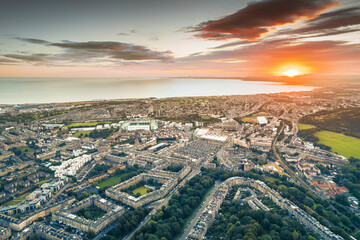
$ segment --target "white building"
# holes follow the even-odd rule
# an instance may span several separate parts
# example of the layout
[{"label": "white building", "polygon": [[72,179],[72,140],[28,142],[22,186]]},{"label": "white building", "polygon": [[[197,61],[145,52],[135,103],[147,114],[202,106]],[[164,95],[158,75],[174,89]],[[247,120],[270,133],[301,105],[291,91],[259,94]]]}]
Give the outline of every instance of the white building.
[{"label": "white building", "polygon": [[130,131],[143,130],[147,131],[154,130],[158,128],[158,125],[156,121],[125,121],[121,126],[122,129],[125,130]]},{"label": "white building", "polygon": [[265,125],[269,123],[268,122],[266,118],[262,116],[258,116],[257,119],[257,120],[260,125],[264,125],[263,124]]},{"label": "white building", "polygon": [[62,162],[61,165],[57,166],[50,166],[50,169],[55,171],[54,176],[57,177],[61,178],[67,176],[75,176],[78,171],[88,162],[91,160],[91,155],[83,155],[76,158],[67,160]]}]

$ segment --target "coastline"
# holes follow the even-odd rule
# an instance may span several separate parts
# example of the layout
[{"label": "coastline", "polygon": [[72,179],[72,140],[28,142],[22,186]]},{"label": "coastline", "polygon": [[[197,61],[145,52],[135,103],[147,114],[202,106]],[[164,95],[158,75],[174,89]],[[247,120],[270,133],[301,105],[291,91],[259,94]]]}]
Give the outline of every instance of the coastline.
[{"label": "coastline", "polygon": [[0,78],[0,105],[48,104],[53,103],[68,103],[91,102],[132,100],[158,98],[156,99],[195,97],[232,96],[239,96],[296,92],[311,91],[319,87],[318,86],[285,84],[281,82],[263,81],[261,79],[255,80],[245,80],[234,78],[138,78],[134,79],[126,78],[42,78],[16,78],[16,80],[5,78]]},{"label": "coastline", "polygon": [[196,96],[185,96],[163,97],[154,97],[132,98],[122,98],[100,99],[86,100],[74,101],[70,101],[48,102],[38,102],[16,103],[12,104],[6,103],[0,103],[0,109],[2,105],[3,106],[11,106],[32,105],[59,105],[63,104],[67,105],[70,104],[75,105],[90,104],[105,102],[120,102],[133,101],[154,100],[159,99],[164,100],[171,99],[194,98],[206,98],[227,97],[231,97],[240,96],[244,97],[248,96],[265,95],[282,94],[287,93],[294,93],[311,92],[317,89],[320,89],[324,87],[314,87],[314,88],[310,90],[300,91],[291,91],[271,93],[265,93],[249,94],[227,95],[218,95]]}]

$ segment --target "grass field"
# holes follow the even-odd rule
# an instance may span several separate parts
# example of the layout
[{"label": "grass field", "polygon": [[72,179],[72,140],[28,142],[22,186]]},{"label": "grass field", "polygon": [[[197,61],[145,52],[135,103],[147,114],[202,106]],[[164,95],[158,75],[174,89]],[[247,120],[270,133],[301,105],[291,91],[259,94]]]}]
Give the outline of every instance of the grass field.
[{"label": "grass field", "polygon": [[51,180],[46,180],[36,183],[37,186],[40,186],[44,184],[49,182]]},{"label": "grass field", "polygon": [[115,185],[121,182],[122,180],[121,174],[120,176],[114,176],[104,180],[104,181],[99,182],[98,185],[101,188],[110,187]]},{"label": "grass field", "polygon": [[319,143],[326,145],[330,147],[331,147],[332,151],[337,153],[347,158],[351,157],[360,158],[360,139],[353,137],[348,136],[341,134],[328,131],[320,131],[315,133],[315,136],[319,138],[320,139]]},{"label": "grass field", "polygon": [[242,121],[248,123],[252,123],[257,122],[257,118],[255,117],[245,117],[241,119]]},{"label": "grass field", "polygon": [[151,189],[144,187],[146,186],[142,186],[138,188],[133,190],[132,192],[135,196],[138,192],[139,193],[142,195],[145,195],[149,189],[150,191]]},{"label": "grass field", "polygon": [[27,152],[33,152],[34,150],[34,149],[27,146],[25,147],[23,147],[19,149],[22,153]]},{"label": "grass field", "polygon": [[82,122],[72,123],[66,126],[67,127],[71,128],[72,127],[91,127],[96,126],[102,124],[110,124],[113,122],[111,121],[102,121],[100,122]]},{"label": "grass field", "polygon": [[136,172],[131,172],[117,175],[113,176],[102,181],[97,184],[100,188],[104,188],[113,186],[132,177],[138,174],[138,172],[134,171]]},{"label": "grass field", "polygon": [[72,136],[72,137],[76,137],[79,138],[82,133],[84,135],[80,138],[84,138],[85,134],[89,134],[91,132],[89,131],[77,131],[79,132],[75,132]]},{"label": "grass field", "polygon": [[299,130],[304,130],[313,128],[315,127],[310,125],[299,123],[297,125]]},{"label": "grass field", "polygon": [[99,122],[80,122],[76,123],[72,123],[66,126],[69,127],[76,127],[91,126],[95,126],[101,123]]}]

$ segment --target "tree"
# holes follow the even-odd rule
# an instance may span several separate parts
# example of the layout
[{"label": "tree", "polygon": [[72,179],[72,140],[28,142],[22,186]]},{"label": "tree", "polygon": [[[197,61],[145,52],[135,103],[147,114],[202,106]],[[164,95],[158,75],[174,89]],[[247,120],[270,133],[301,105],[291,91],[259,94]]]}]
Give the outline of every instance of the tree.
[{"label": "tree", "polygon": [[322,205],[317,205],[315,209],[316,212],[321,215],[323,214],[323,209]]},{"label": "tree", "polygon": [[153,234],[149,234],[148,240],[159,240],[159,238],[155,235]]},{"label": "tree", "polygon": [[90,239],[95,237],[97,235],[92,231],[91,230],[88,232],[88,236]]},{"label": "tree", "polygon": [[41,240],[40,236],[37,234],[32,234],[29,239],[30,240]]},{"label": "tree", "polygon": [[184,186],[179,189],[178,193],[174,193],[169,201],[168,206],[164,206],[159,210],[156,213],[148,223],[136,233],[133,239],[142,239],[148,240],[151,234],[151,238],[171,240],[176,239],[177,236],[181,231],[186,221],[185,220],[193,213],[192,209],[196,209],[201,203],[201,196],[204,196],[214,183],[214,181],[211,177],[204,175],[198,175],[189,180]]},{"label": "tree", "polygon": [[272,238],[268,235],[266,234],[262,236],[258,239],[261,240],[272,240]]},{"label": "tree", "polygon": [[359,230],[355,232],[354,236],[356,239],[360,239],[360,230]]},{"label": "tree", "polygon": [[85,191],[76,199],[80,201],[84,199],[89,197],[91,195]]},{"label": "tree", "polygon": [[351,204],[349,204],[347,195],[343,194],[338,194],[335,196],[335,200],[339,203],[345,206],[349,206]]},{"label": "tree", "polygon": [[266,230],[269,230],[271,224],[269,220],[266,218],[264,220],[263,218],[262,225]]},{"label": "tree", "polygon": [[171,224],[171,228],[173,233],[173,235],[177,235],[181,232],[181,228],[179,223],[177,222],[175,222]]},{"label": "tree", "polygon": [[281,233],[280,235],[282,240],[287,240],[292,239],[292,235],[290,231],[287,229],[283,229],[282,228]]},{"label": "tree", "polygon": [[299,231],[298,233],[295,229],[291,234],[292,235],[292,239],[295,240],[299,239],[300,233],[299,235]]}]

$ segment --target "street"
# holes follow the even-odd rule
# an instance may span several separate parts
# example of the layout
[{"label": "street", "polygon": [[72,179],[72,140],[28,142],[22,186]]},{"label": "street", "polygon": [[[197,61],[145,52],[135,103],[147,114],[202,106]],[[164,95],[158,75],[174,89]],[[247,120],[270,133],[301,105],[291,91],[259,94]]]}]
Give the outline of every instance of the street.
[{"label": "street", "polygon": [[164,206],[166,206],[171,198],[172,194],[178,190],[181,187],[185,185],[185,183],[193,177],[200,173],[200,170],[196,168],[194,168],[187,176],[173,189],[159,206],[155,207],[133,231],[123,238],[125,240],[130,240],[133,235],[143,226],[150,220],[152,215],[153,215],[160,209]]},{"label": "street", "polygon": [[218,180],[214,185],[210,192],[209,191],[204,201],[203,202],[196,211],[196,212],[192,217],[191,219],[185,227],[185,228],[182,232],[178,238],[178,240],[184,240],[189,234],[191,230],[196,223],[207,206],[213,198],[214,195],[218,189],[221,184],[220,180],[219,182]]}]

